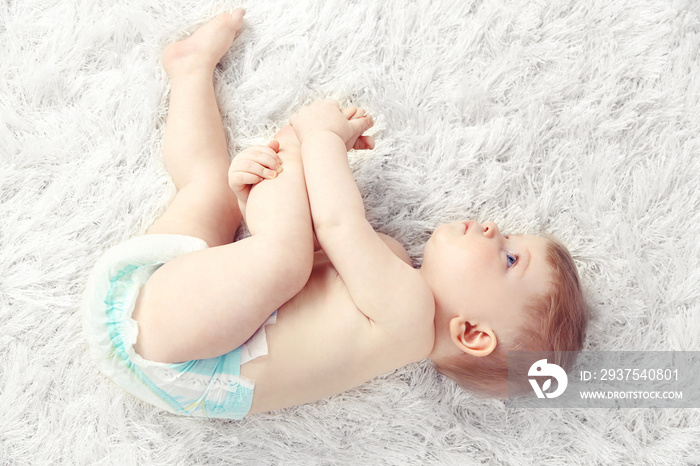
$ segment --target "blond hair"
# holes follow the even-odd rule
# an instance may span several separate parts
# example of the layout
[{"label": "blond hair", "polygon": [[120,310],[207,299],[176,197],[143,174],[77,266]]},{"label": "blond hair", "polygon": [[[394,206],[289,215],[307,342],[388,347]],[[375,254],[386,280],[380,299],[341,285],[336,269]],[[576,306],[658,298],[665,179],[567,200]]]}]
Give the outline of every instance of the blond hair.
[{"label": "blond hair", "polygon": [[544,295],[535,297],[525,310],[527,314],[526,323],[510,338],[499,338],[498,344],[492,353],[486,356],[478,357],[465,353],[442,361],[435,367],[440,373],[452,379],[465,389],[481,396],[503,398],[531,389],[525,377],[517,377],[522,383],[509,382],[508,373],[508,351],[542,351],[551,352],[552,361],[568,371],[575,361],[575,353],[567,353],[582,350],[588,319],[588,310],[584,300],[579,278],[573,259],[566,247],[552,237],[546,236],[547,241],[546,260],[553,276],[550,290]]}]

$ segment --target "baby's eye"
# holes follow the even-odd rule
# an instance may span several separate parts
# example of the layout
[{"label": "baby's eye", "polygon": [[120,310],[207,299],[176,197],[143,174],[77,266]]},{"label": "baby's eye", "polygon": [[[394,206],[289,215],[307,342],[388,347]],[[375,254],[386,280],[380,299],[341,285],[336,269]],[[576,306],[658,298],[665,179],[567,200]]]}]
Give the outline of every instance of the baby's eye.
[{"label": "baby's eye", "polygon": [[509,268],[514,265],[517,261],[517,256],[511,254],[507,254],[507,267]]}]

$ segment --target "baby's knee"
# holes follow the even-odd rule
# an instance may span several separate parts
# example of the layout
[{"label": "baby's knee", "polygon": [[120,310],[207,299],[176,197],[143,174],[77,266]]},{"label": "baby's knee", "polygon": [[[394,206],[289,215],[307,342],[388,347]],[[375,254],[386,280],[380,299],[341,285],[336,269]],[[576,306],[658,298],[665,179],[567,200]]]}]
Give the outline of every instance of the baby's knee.
[{"label": "baby's knee", "polygon": [[300,144],[295,132],[291,125],[287,125],[283,127],[275,134],[274,139],[278,141],[282,145],[292,145],[299,146]]},{"label": "baby's knee", "polygon": [[291,125],[284,125],[275,135],[275,139],[281,144],[299,144],[299,140]]}]

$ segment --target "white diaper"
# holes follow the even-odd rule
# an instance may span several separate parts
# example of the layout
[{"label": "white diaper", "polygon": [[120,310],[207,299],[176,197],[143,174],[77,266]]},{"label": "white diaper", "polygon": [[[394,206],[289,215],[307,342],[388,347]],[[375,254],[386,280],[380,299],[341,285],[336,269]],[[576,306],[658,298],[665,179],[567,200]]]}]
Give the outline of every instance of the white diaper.
[{"label": "white diaper", "polygon": [[265,332],[266,325],[276,322],[276,312],[272,314],[249,340],[238,348],[220,357],[174,364],[168,364],[145,360],[132,349],[138,334],[138,324],[131,317],[140,288],[160,266],[180,255],[208,248],[204,241],[193,237],[177,235],[146,235],[133,238],[107,251],[97,262],[89,278],[83,301],[83,324],[91,355],[96,365],[110,378],[127,391],[150,403],[175,413],[195,416],[240,419],[250,410],[255,382],[240,376],[240,366],[269,352]]}]

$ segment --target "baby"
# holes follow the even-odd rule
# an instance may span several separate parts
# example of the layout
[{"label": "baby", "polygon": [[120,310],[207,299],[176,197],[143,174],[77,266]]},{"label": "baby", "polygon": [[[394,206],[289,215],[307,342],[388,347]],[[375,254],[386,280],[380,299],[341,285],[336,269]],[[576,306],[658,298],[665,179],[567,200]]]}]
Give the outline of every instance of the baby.
[{"label": "baby", "polygon": [[[414,269],[406,251],[396,240],[374,231],[366,219],[362,199],[347,161],[348,149],[372,149],[375,141],[364,133],[374,122],[361,107],[340,108],[336,101],[317,102],[300,110],[269,144],[246,149],[229,162],[226,139],[214,92],[213,71],[243,25],[242,8],[216,17],[186,39],[165,49],[162,62],[171,83],[170,103],[164,138],[164,162],[178,192],[171,205],[145,234],[111,249],[99,260],[89,280],[84,305],[84,323],[94,361],[111,378],[134,395],[164,409],[181,414],[238,419],[248,414],[280,409],[328,397],[407,364],[429,358],[441,372],[473,392],[490,396],[508,395],[508,350],[580,350],[588,317],[574,264],[566,248],[548,237],[502,234],[494,223],[458,222],[441,225],[426,242],[421,269]],[[233,243],[233,238],[243,217],[251,236]]]}]

